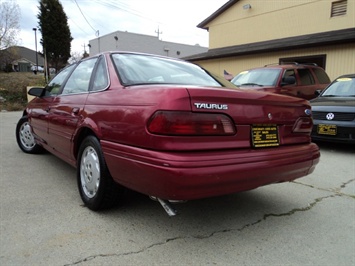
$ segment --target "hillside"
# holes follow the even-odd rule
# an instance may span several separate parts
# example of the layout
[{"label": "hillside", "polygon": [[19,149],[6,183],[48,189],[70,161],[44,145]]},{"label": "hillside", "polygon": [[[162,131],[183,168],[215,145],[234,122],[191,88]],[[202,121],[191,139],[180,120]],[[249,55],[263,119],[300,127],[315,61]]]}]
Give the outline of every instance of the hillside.
[{"label": "hillside", "polygon": [[45,79],[43,73],[39,73],[38,75],[35,75],[31,72],[14,72],[8,73],[0,72],[0,110],[14,111],[18,110],[22,110],[27,102],[27,86],[45,86]]}]

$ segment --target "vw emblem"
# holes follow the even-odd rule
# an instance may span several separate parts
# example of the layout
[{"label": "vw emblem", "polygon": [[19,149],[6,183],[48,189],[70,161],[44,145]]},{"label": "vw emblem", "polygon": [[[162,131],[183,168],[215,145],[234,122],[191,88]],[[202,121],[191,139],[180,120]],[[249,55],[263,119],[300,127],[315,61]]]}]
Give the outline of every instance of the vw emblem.
[{"label": "vw emblem", "polygon": [[271,113],[268,113],[268,116],[269,120],[273,120],[271,119],[273,118]]},{"label": "vw emblem", "polygon": [[327,120],[333,120],[334,118],[334,114],[332,113],[328,113],[326,116]]}]

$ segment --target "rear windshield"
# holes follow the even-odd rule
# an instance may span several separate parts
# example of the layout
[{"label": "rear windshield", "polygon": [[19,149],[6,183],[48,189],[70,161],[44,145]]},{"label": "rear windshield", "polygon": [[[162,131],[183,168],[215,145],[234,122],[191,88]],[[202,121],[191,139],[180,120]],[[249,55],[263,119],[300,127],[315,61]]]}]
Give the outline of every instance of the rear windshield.
[{"label": "rear windshield", "polygon": [[238,86],[248,85],[269,86],[276,86],[277,81],[281,71],[281,69],[272,69],[263,68],[259,69],[256,69],[252,70],[244,71],[240,73],[235,77],[231,80],[231,82]]},{"label": "rear windshield", "polygon": [[183,61],[166,58],[147,55],[127,54],[113,54],[112,57],[119,76],[124,85],[155,84],[172,84],[195,85],[204,86],[223,87],[220,83],[210,75],[203,69],[196,65]]}]

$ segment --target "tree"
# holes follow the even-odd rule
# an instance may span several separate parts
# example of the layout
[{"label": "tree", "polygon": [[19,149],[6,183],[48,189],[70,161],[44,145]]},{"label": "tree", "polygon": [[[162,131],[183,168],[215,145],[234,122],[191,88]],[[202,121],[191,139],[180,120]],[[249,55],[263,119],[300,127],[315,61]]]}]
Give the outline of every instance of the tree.
[{"label": "tree", "polygon": [[39,13],[37,17],[39,20],[39,30],[41,31],[42,35],[41,43],[43,47],[45,55],[51,66],[58,70],[67,64],[67,62],[70,57],[71,41],[73,40],[68,24],[68,19],[59,0],[39,0]]},{"label": "tree", "polygon": [[78,62],[83,58],[83,55],[79,52],[72,52],[70,59],[68,61],[70,64]]},{"label": "tree", "polygon": [[4,2],[0,1],[0,50],[16,45],[16,38],[18,34],[20,28],[19,24],[20,14],[20,9],[18,4],[14,1],[6,1]]},{"label": "tree", "polygon": [[12,46],[15,46],[17,42],[17,37],[19,30],[20,9],[16,2],[10,1],[3,2],[0,0],[0,70],[12,70],[8,66],[16,57],[17,55],[15,47],[13,50]]}]

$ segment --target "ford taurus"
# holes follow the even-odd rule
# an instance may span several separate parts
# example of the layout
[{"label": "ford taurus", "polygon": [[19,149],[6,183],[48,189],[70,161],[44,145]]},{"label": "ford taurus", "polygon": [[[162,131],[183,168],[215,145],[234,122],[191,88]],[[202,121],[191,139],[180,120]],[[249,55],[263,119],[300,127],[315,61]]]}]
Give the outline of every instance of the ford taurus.
[{"label": "ford taurus", "polygon": [[125,52],[107,52],[84,60],[67,67],[57,74],[45,88],[33,88],[28,92],[35,97],[27,106],[17,125],[16,136],[19,147],[26,153],[37,153],[46,150],[77,168],[77,181],[80,195],[86,206],[92,210],[98,210],[114,205],[125,187],[150,196],[158,200],[171,216],[175,214],[170,202],[198,199],[249,190],[269,184],[294,180],[312,173],[320,158],[319,148],[310,139],[313,124],[309,102],[303,99],[265,92],[240,90],[198,66],[181,60],[151,55]]}]

